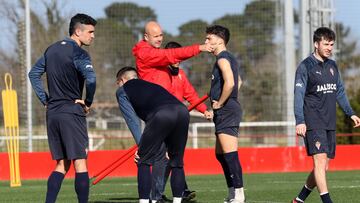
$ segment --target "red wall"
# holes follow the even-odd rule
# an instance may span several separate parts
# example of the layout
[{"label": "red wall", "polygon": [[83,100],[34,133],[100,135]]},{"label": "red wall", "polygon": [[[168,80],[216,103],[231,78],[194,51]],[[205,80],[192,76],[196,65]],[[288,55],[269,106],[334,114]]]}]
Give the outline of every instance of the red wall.
[{"label": "red wall", "polygon": [[[310,171],[312,166],[312,159],[306,156],[306,151],[304,147],[273,147],[269,148],[239,148],[239,155],[244,173],[258,173],[281,172],[295,172]],[[221,174],[222,170],[215,157],[214,153],[214,149],[190,149],[186,150],[185,159],[185,170],[187,175]],[[48,152],[41,152],[37,153],[20,153],[20,161],[21,179],[46,179],[54,167],[55,163]],[[330,170],[360,170],[360,145],[342,145],[337,147],[336,156],[335,160],[330,162]],[[127,151],[125,150],[118,150],[116,151],[102,151],[90,152],[89,157],[89,170],[91,178],[96,173],[114,161]],[[136,168],[132,157],[109,175],[113,177],[126,176],[136,176]],[[9,175],[8,153],[0,153],[0,180],[9,180]],[[67,177],[74,177],[74,171],[71,170]]]}]

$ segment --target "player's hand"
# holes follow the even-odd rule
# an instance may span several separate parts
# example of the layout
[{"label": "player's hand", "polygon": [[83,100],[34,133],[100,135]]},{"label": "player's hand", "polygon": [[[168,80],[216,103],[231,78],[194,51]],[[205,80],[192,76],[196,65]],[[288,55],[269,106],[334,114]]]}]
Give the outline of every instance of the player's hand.
[{"label": "player's hand", "polygon": [[138,156],[138,152],[136,149],[134,156],[134,162],[137,163],[139,162],[137,161],[141,158]]},{"label": "player's hand", "polygon": [[296,134],[299,136],[305,137],[306,133],[306,125],[304,124],[300,124],[296,125]]},{"label": "player's hand", "polygon": [[355,125],[352,127],[356,128],[360,126],[360,118],[358,116],[354,115],[350,117],[352,118],[351,119],[354,121]]},{"label": "player's hand", "polygon": [[165,156],[167,160],[171,160],[170,159],[167,151],[165,155]]},{"label": "player's hand", "polygon": [[206,110],[204,113],[204,117],[208,120],[211,120],[213,117],[213,112],[211,111]]},{"label": "player's hand", "polygon": [[214,50],[214,48],[209,44],[203,44],[199,46],[200,51],[207,52],[213,52]]},{"label": "player's hand", "polygon": [[215,110],[219,109],[223,107],[223,105],[219,104],[219,102],[215,100],[212,100],[212,108]]},{"label": "player's hand", "polygon": [[86,115],[89,114],[90,110],[90,107],[86,106],[85,102],[84,101],[84,100],[77,99],[76,98],[75,103],[80,104],[83,108]]}]

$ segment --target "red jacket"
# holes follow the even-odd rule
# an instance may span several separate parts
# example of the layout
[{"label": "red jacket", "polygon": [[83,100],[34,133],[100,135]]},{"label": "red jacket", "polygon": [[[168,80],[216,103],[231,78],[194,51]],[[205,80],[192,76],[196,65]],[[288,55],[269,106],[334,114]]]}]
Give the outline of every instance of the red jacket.
[{"label": "red jacket", "polygon": [[[187,101],[191,104],[192,104],[199,100],[200,99],[197,93],[194,88],[189,81],[184,71],[180,68],[179,70],[179,74],[176,76],[171,75],[172,91],[171,93],[179,100],[182,101],[185,99]],[[207,107],[204,103],[200,103],[196,108],[199,112],[204,113],[207,108]]]},{"label": "red jacket", "polygon": [[168,69],[168,65],[177,63],[184,60],[196,55],[200,53],[199,45],[195,45],[189,46],[173,49],[163,49],[155,48],[150,45],[146,41],[142,40],[135,45],[132,50],[135,57],[137,69],[139,74],[139,77],[144,80],[155,83],[163,87],[171,93],[171,81],[170,74]]}]

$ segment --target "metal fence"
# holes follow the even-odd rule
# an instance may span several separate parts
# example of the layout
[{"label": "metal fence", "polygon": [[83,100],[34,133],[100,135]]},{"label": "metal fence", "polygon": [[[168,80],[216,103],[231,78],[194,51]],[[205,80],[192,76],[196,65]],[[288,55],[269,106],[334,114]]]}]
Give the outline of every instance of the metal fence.
[{"label": "metal fence", "polygon": [[[293,77],[296,64],[300,58],[299,54],[300,50],[299,42],[300,34],[295,32],[304,26],[293,17],[299,17],[299,12],[292,13],[293,9],[299,11],[299,7],[286,0],[257,0],[243,2],[236,13],[227,13],[225,10],[223,15],[211,20],[193,19],[178,26],[179,33],[170,33],[165,28],[165,39],[164,44],[169,41],[177,41],[184,45],[189,45],[195,43],[203,43],[205,39],[205,27],[211,24],[220,24],[230,28],[231,38],[227,48],[236,56],[241,68],[241,75],[244,81],[239,93],[245,122],[284,121],[287,125],[273,126],[253,126],[241,127],[241,134],[245,135],[239,142],[241,146],[282,146],[295,144],[292,109],[292,95],[293,81],[288,77]],[[116,87],[114,83],[114,76],[119,68],[126,65],[134,65],[134,59],[131,52],[133,46],[141,37],[144,24],[149,20],[158,20],[158,15],[153,7],[140,4],[135,1],[127,2],[113,1],[103,8],[104,15],[96,18],[98,22],[96,29],[96,37],[93,45],[87,48],[91,56],[97,76],[98,84],[92,111],[88,118],[89,132],[92,150],[127,148],[134,143],[118,109],[115,97]],[[42,151],[47,150],[45,119],[44,109],[33,93],[30,101],[27,97],[26,70],[26,45],[25,6],[19,1],[12,1],[0,0],[3,6],[0,10],[2,17],[1,22],[5,22],[6,28],[2,37],[3,44],[0,48],[0,83],[3,88],[3,73],[10,72],[14,77],[14,84],[19,96],[21,151]],[[31,60],[33,64],[50,44],[66,36],[69,18],[76,13],[76,8],[69,8],[68,1],[57,1],[53,0],[41,1],[30,1],[31,31]],[[209,91],[211,71],[214,60],[213,56],[209,54],[203,54],[183,62],[182,66],[195,88],[202,95]],[[211,124],[197,124],[205,121],[196,116],[192,116],[188,147],[208,147],[213,146],[213,130]],[[220,4],[215,7],[204,3],[201,9],[209,10],[220,9],[224,5]],[[32,121],[32,140],[28,140],[29,130],[29,121]],[[31,119],[27,110],[29,101],[32,105],[31,112]],[[187,3],[179,4],[179,9],[189,7]],[[0,128],[3,122],[2,112],[0,112]],[[4,139],[0,136],[0,146],[4,145]],[[179,18],[182,16],[168,16],[172,18]],[[294,35],[288,36],[289,29]],[[289,49],[289,43],[295,44]],[[309,10],[313,9],[309,2]],[[30,142],[34,142],[30,150]],[[6,150],[1,146],[0,151]]]}]

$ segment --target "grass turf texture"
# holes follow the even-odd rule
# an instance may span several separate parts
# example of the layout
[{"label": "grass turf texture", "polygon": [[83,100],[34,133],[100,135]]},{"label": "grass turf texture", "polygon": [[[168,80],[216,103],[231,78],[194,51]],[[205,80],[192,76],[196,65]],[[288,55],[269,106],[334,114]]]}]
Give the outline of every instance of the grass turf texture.
[{"label": "grass turf texture", "polygon": [[[289,203],[291,199],[295,197],[303,185],[308,173],[274,173],[272,174],[248,174],[244,175],[245,192],[248,203]],[[90,197],[89,202],[96,203],[111,203],[115,202],[122,203],[127,203],[138,202],[137,197],[137,189],[136,178],[108,178],[90,188]],[[360,171],[343,171],[339,172],[328,172],[328,183],[331,196],[334,202],[352,203],[360,202]],[[221,203],[227,192],[226,184],[222,175],[215,175],[213,176],[188,176],[187,179],[190,189],[196,190],[197,197],[193,203]],[[46,180],[36,181],[22,181],[22,187],[12,188],[9,187],[9,182],[3,181],[0,182],[0,202],[44,202],[46,190]],[[63,183],[57,202],[60,203],[77,202],[73,184],[73,179],[66,179]],[[318,193],[316,190],[308,197],[307,202],[321,202]],[[171,197],[169,185],[167,183],[166,196]]]}]

